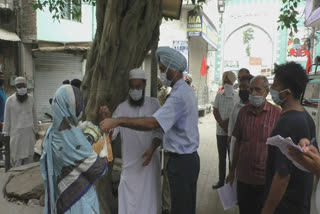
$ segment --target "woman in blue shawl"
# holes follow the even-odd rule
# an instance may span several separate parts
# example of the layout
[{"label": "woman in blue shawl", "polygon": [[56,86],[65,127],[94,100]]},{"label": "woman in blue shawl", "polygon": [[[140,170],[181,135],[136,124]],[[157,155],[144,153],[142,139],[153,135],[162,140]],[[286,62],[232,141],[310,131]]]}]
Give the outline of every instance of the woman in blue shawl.
[{"label": "woman in blue shawl", "polygon": [[93,150],[91,145],[81,131],[77,126],[82,114],[83,106],[83,96],[79,89],[70,85],[63,85],[57,90],[52,102],[53,116],[53,122],[48,130],[44,140],[44,151],[40,161],[42,174],[44,181],[46,194],[44,214],[61,214],[65,213],[76,214],[99,214],[99,206],[97,196],[93,182],[105,173],[107,166],[104,158],[100,158]]}]

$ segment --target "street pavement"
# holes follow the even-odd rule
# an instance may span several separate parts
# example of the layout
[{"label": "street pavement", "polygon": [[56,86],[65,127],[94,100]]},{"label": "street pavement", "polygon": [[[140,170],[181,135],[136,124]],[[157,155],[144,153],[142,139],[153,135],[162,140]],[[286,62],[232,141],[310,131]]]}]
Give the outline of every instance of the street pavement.
[{"label": "street pavement", "polygon": [[200,146],[198,151],[200,158],[200,164],[201,164],[199,177],[198,181],[197,206],[197,214],[239,214],[237,206],[227,211],[224,211],[219,198],[217,191],[212,189],[212,185],[218,181],[218,154],[216,140],[216,123],[212,113],[211,113],[199,119],[200,142]]},{"label": "street pavement", "polygon": [[[43,207],[37,206],[31,206],[19,205],[15,203],[8,202],[3,196],[2,192],[1,191],[0,198],[0,213],[3,214],[42,214],[43,212]],[[1,168],[0,171],[0,187],[3,188],[8,180],[9,176],[9,174],[4,172],[4,168]]]}]

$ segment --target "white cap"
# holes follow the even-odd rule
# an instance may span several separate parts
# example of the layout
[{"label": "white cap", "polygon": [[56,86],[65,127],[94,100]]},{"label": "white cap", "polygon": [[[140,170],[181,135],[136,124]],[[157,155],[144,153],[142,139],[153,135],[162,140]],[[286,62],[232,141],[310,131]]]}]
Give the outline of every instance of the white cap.
[{"label": "white cap", "polygon": [[146,80],[145,74],[144,70],[140,69],[141,68],[138,68],[130,70],[129,75],[129,80],[134,79],[142,79]]},{"label": "white cap", "polygon": [[22,83],[26,84],[26,79],[23,77],[17,77],[15,80],[15,85]]}]

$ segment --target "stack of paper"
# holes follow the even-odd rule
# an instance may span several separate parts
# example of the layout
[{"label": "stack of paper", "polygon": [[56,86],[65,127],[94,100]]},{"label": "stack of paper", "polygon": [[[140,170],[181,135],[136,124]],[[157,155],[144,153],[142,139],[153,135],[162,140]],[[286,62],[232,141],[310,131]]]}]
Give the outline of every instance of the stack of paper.
[{"label": "stack of paper", "polygon": [[267,144],[272,145],[278,147],[283,154],[290,160],[292,161],[295,166],[299,169],[305,171],[309,171],[306,169],[292,158],[289,154],[289,150],[288,147],[290,145],[294,147],[298,150],[302,152],[303,152],[302,148],[299,146],[294,144],[291,138],[284,138],[279,135],[272,137],[267,139]]},{"label": "stack of paper", "polygon": [[227,184],[226,184],[222,187],[218,189],[217,189],[221,202],[223,206],[224,210],[230,209],[231,208],[237,204],[237,195],[235,182],[233,186],[229,185],[231,184],[229,183]]}]

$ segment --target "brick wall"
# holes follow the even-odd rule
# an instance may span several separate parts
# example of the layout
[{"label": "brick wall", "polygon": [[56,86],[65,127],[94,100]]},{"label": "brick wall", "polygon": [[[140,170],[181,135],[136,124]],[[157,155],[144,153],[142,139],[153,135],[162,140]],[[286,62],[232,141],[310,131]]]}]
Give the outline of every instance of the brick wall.
[{"label": "brick wall", "polygon": [[32,2],[33,4],[34,0],[21,0],[20,4],[21,8],[20,14],[21,16],[21,24],[20,22],[21,30],[21,38],[23,42],[30,42],[37,39],[37,21],[36,12],[32,7]]}]

